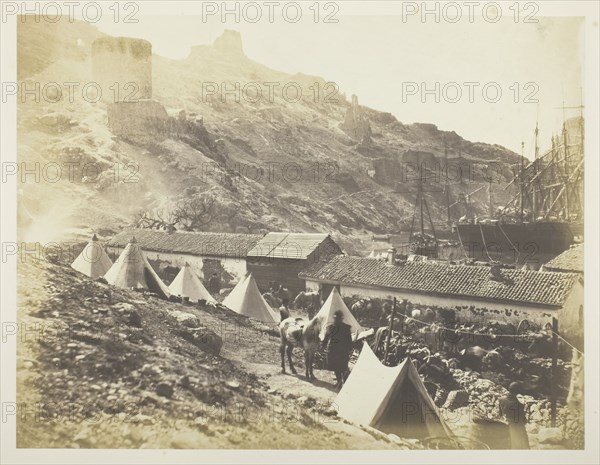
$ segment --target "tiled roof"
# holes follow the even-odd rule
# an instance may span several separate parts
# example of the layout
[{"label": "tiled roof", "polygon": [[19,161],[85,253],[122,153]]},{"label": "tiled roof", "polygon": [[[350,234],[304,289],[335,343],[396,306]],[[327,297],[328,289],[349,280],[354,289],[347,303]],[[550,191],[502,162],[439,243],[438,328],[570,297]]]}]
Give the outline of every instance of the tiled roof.
[{"label": "tiled roof", "polygon": [[584,244],[578,244],[573,246],[544,265],[544,270],[571,272],[584,273]]},{"label": "tiled roof", "polygon": [[497,278],[492,279],[490,267],[484,266],[452,265],[433,262],[415,262],[392,266],[387,263],[363,257],[354,257],[339,255],[324,263],[316,264],[299,274],[302,279],[312,279],[319,281],[403,290],[424,293],[498,301],[503,301],[559,307],[563,305],[578,275],[569,273],[543,272],[525,270],[501,269]]},{"label": "tiled roof", "polygon": [[124,247],[134,235],[143,250],[172,253],[178,253],[194,255],[226,257],[245,258],[249,250],[251,250],[263,236],[258,234],[243,234],[200,232],[171,232],[142,229],[129,229],[118,234],[107,243],[107,247]]},{"label": "tiled roof", "polygon": [[272,232],[264,236],[248,254],[248,257],[262,257],[277,258],[300,259],[305,259],[323,243],[329,235],[322,233],[286,233]]}]

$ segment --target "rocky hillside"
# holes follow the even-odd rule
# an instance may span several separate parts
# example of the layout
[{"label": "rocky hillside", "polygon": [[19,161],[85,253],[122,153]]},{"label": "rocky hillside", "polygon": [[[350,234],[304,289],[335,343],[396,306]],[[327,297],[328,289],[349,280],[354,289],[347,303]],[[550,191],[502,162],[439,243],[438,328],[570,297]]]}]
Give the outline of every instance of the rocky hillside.
[{"label": "rocky hillside", "polygon": [[[27,21],[18,26],[18,75],[21,82],[79,82],[71,103],[63,86],[63,98],[53,101],[51,88],[46,99],[20,101],[18,109],[19,160],[24,163],[71,163],[73,175],[68,178],[65,167],[59,182],[37,182],[28,177],[20,190],[20,222],[25,239],[63,237],[66,230],[85,233],[100,228],[114,229],[148,217],[179,228],[233,231],[287,230],[336,233],[348,250],[364,250],[373,233],[395,233],[408,227],[415,197],[415,172],[406,171],[406,163],[425,162],[438,176],[429,180],[428,197],[433,216],[441,223],[445,221],[444,164],[446,146],[454,172],[460,163],[464,176],[454,177],[450,197],[451,201],[486,184],[482,170],[492,161],[501,167],[494,194],[497,203],[508,200],[510,193],[502,188],[512,177],[510,166],[520,158],[504,147],[466,141],[455,133],[442,131],[432,124],[403,124],[393,115],[362,106],[358,97],[347,98],[335,85],[320,77],[277,72],[246,57],[240,35],[228,30],[212,44],[193,47],[187,59],[174,60],[152,55],[152,102],[138,102],[136,107],[114,109],[101,101],[93,104],[81,97],[84,84],[93,81],[91,43],[102,34],[93,27],[82,23],[36,23]],[[476,210],[484,212],[488,194],[483,189],[471,199]],[[183,221],[178,213],[191,211],[197,221]],[[451,211],[455,218],[465,213],[458,206]],[[471,176],[467,176],[466,166],[471,166]],[[49,168],[46,178],[54,176]]]},{"label": "rocky hillside", "polygon": [[[355,449],[409,448],[410,444],[400,441],[393,442],[382,434],[374,436],[337,418],[335,407],[331,403],[298,394],[298,389],[272,389],[256,375],[242,367],[259,358],[270,376],[279,373],[278,339],[273,330],[224,308],[196,307],[167,302],[143,293],[119,289],[88,279],[61,261],[31,260],[20,262],[18,268],[18,323],[30,335],[19,340],[17,352],[17,380],[19,411],[17,423],[17,448],[155,448],[328,449],[332,448]],[[312,385],[296,377],[281,375],[282,380],[308,386]]]}]

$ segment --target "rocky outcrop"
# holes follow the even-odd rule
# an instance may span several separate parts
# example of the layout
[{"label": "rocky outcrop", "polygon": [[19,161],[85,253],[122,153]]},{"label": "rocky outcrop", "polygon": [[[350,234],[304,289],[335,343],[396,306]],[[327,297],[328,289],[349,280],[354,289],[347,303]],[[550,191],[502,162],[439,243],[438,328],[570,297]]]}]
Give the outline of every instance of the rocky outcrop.
[{"label": "rocky outcrop", "polygon": [[343,123],[341,123],[340,128],[347,134],[354,139],[361,142],[361,144],[365,144],[371,141],[372,132],[369,120],[358,104],[358,98],[356,95],[352,95],[352,101],[350,107],[347,109]]},{"label": "rocky outcrop", "polygon": [[169,116],[163,105],[153,100],[143,100],[136,102],[119,102],[110,104],[107,111],[108,117],[108,125],[112,133],[122,139],[135,145],[149,148],[154,153],[156,146],[168,138],[179,140],[200,151],[210,158],[220,163],[225,163],[224,155],[220,154],[213,136],[206,129],[202,119],[193,114],[188,115],[181,111],[177,117]]},{"label": "rocky outcrop", "polygon": [[245,56],[243,51],[241,35],[238,31],[230,30],[225,30],[223,34],[214,41],[213,46],[215,50],[226,55],[235,56]]},{"label": "rocky outcrop", "polygon": [[402,166],[400,161],[396,158],[379,158],[372,161],[373,170],[372,171],[372,178],[377,182],[381,184],[393,186],[398,181],[401,179]]}]

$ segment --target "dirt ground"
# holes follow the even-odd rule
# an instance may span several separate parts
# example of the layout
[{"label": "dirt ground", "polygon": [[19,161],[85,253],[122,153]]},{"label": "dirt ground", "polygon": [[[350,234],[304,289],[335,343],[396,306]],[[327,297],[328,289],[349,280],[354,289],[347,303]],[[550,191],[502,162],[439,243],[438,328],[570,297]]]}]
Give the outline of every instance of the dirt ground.
[{"label": "dirt ground", "polygon": [[[17,417],[17,447],[116,448],[256,448],[314,449],[409,449],[422,447],[411,441],[399,440],[372,429],[350,424],[336,416],[334,373],[315,368],[316,380],[310,382],[305,379],[302,352],[296,348],[293,357],[299,375],[281,373],[278,334],[275,327],[269,327],[223,308],[191,306],[164,301],[147,294],[117,288],[86,278],[62,262],[28,259],[18,265],[18,290],[17,397],[19,409]],[[561,448],[560,444],[538,444],[537,425],[531,424],[528,428],[532,448]],[[461,421],[448,424],[454,433],[464,437],[472,432],[472,425]],[[222,346],[214,350],[220,339]]]},{"label": "dirt ground", "polygon": [[[368,449],[409,448],[409,444],[392,442],[384,435],[346,423],[332,413],[331,401],[335,398],[331,373],[315,369],[318,381],[309,384],[303,377],[280,374],[278,339],[273,331],[232,312],[221,309],[203,309],[167,302],[132,291],[116,289],[81,276],[63,264],[29,260],[18,265],[19,288],[17,390],[19,410],[17,417],[17,447],[115,448],[241,448]],[[221,355],[212,355],[201,342],[190,342],[185,326],[171,316],[176,311],[194,314],[208,334],[217,333],[223,338]],[[302,369],[299,354],[295,354],[299,373]],[[112,328],[118,328],[118,337],[112,338]],[[165,383],[172,387],[163,392]]]}]

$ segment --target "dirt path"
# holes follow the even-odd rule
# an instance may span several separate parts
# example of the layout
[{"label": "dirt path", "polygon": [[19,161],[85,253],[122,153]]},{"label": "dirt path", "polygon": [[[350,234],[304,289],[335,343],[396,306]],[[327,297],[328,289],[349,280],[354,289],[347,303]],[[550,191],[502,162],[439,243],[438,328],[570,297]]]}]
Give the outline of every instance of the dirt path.
[{"label": "dirt path", "polygon": [[[78,328],[71,337],[19,338],[17,368],[18,400],[29,405],[40,401],[73,407],[84,406],[104,419],[92,424],[76,412],[55,423],[50,414],[41,421],[18,417],[18,447],[26,447],[223,448],[276,448],[282,444],[291,449],[397,449],[402,446],[377,433],[349,424],[327,411],[335,397],[331,373],[319,369],[314,372],[321,379],[311,384],[301,376],[280,374],[279,341],[273,331],[228,310],[185,306],[169,303],[130,291],[114,289],[107,298],[105,286],[89,281],[62,265],[28,262],[19,267],[19,324],[67,325],[72,328],[94,327],[88,338],[82,338]],[[214,357],[179,336],[180,326],[170,312],[193,312],[202,324],[223,337],[224,345],[220,357]],[[121,323],[123,305],[136,308],[143,323],[141,329]],[[109,335],[99,329],[122,327],[118,340],[95,340],[91,335]],[[175,389],[171,398],[156,396],[155,389],[159,382],[169,383]],[[254,406],[250,412],[261,414],[257,418],[244,416],[239,406]],[[302,351],[294,355],[299,373],[303,372]],[[114,406],[132,406],[134,411],[115,414]],[[125,358],[140,361],[136,370],[125,365]],[[189,387],[182,385],[183,374],[188,376]],[[146,338],[135,342],[128,339],[132,335]],[[111,371],[97,370],[110,365]]]},{"label": "dirt path", "polygon": [[299,349],[294,350],[293,359],[298,375],[293,375],[290,371],[286,358],[286,374],[281,373],[279,349],[279,339],[268,334],[258,338],[243,338],[233,341],[225,339],[221,354],[235,363],[241,368],[258,376],[260,380],[266,383],[271,391],[276,391],[284,395],[292,395],[296,397],[307,396],[324,403],[332,403],[337,394],[334,385],[334,375],[330,371],[315,369],[314,372],[317,379],[311,382],[307,381],[304,374],[303,352]]},{"label": "dirt path", "polygon": [[[289,400],[295,400],[300,406],[318,403],[323,406],[324,410],[336,410],[335,401],[338,391],[335,387],[335,376],[330,370],[313,369],[317,380],[308,381],[304,375],[303,351],[295,348],[292,358],[297,371],[297,376],[291,373],[286,359],[286,374],[281,373],[279,347],[279,337],[264,334],[260,337],[229,340],[225,337],[221,355],[229,359],[242,369],[257,376],[263,383],[267,384],[270,393]],[[349,434],[353,437],[353,448],[362,449],[395,449],[403,447],[388,440],[386,435],[372,430],[368,431],[355,425],[348,423],[337,417],[321,417],[324,425],[333,432]],[[333,443],[332,448],[336,447]]]}]

